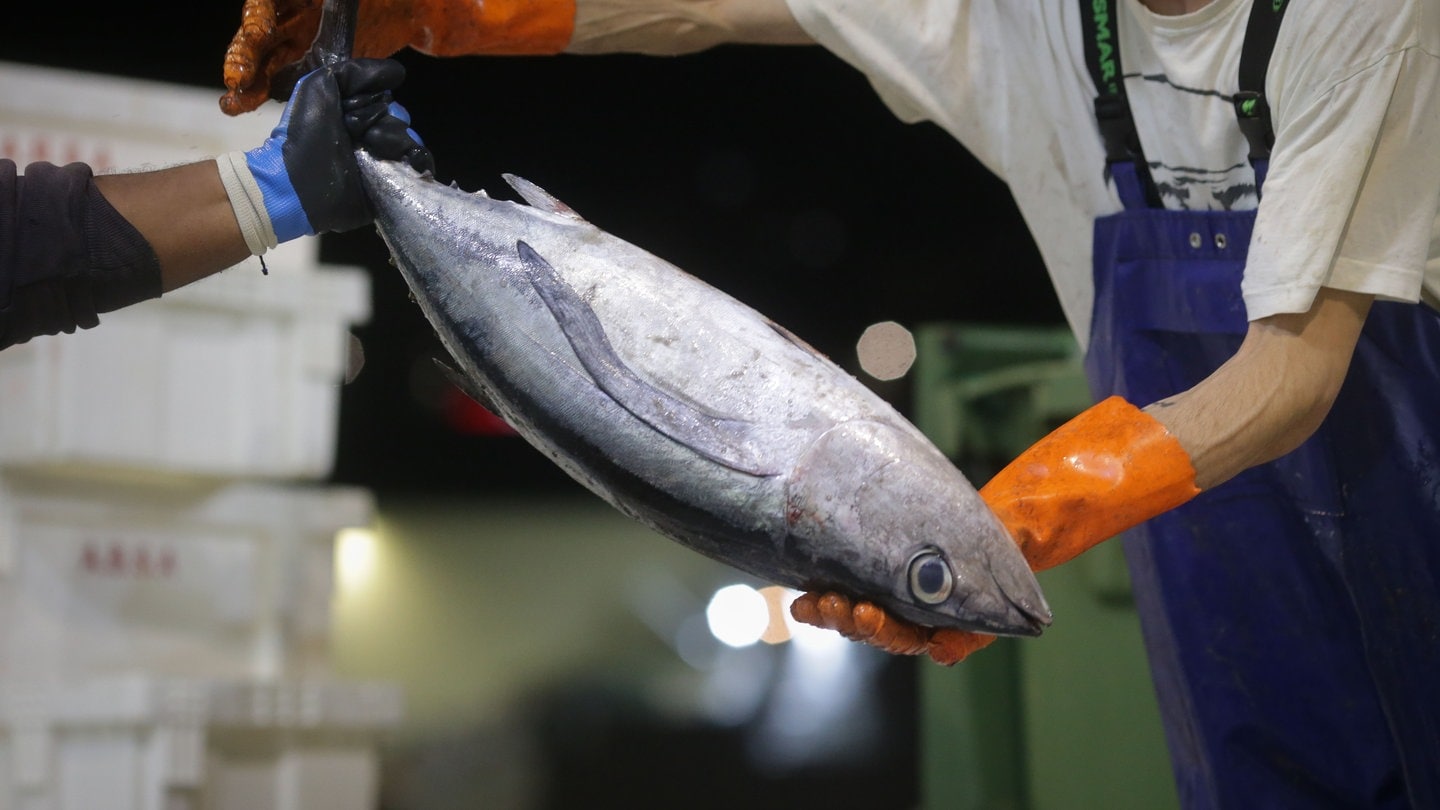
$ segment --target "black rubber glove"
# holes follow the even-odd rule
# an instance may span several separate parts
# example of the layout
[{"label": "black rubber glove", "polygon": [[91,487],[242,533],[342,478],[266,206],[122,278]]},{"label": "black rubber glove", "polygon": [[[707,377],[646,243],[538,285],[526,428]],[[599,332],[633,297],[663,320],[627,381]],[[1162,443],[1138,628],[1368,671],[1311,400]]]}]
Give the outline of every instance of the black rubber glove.
[{"label": "black rubber glove", "polygon": [[306,75],[299,82],[277,126],[263,145],[246,153],[246,162],[259,185],[277,241],[284,242],[305,235],[350,230],[372,222],[373,215],[362,187],[354,150],[362,147],[381,159],[403,161],[422,172],[433,171],[433,157],[410,127],[408,113],[392,99],[391,91],[405,79],[403,65],[390,59],[358,59],[320,68]]}]

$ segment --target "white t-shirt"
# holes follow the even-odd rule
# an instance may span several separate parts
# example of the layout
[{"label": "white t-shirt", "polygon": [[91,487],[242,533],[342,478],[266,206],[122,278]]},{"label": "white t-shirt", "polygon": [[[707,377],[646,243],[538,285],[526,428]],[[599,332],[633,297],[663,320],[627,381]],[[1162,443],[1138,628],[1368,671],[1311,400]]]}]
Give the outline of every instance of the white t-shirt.
[{"label": "white t-shirt", "polygon": [[[1440,302],[1440,3],[1435,0],[1290,0],[1267,75],[1266,96],[1272,108],[1276,138],[1242,288],[1250,319],[1308,310],[1320,286],[1372,293],[1389,300]],[[1091,261],[1092,220],[1122,208],[1113,186],[1104,177],[1104,153],[1093,112],[1095,90],[1084,59],[1078,0],[788,0],[796,19],[815,40],[865,73],[889,107],[904,121],[932,120],[952,134],[1008,184],[1044,258],[1070,323],[1083,343],[1088,336],[1093,292]],[[1255,209],[1254,179],[1232,104],[1251,0],[1215,0],[1199,11],[1181,16],[1157,16],[1136,0],[1119,0],[1117,11],[1122,66],[1138,132],[1166,207],[1191,209]]]}]

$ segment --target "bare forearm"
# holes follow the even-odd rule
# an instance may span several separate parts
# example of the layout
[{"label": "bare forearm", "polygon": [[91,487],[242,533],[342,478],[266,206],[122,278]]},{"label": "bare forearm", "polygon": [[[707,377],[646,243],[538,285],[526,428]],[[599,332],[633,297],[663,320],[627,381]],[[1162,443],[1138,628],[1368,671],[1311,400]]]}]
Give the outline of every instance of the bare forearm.
[{"label": "bare forearm", "polygon": [[163,290],[167,292],[231,266],[250,256],[214,162],[209,160],[150,172],[106,175],[95,178],[96,185],[110,204],[146,237],[159,260]]},{"label": "bare forearm", "polygon": [[1196,484],[1206,490],[1253,466],[1273,460],[1302,444],[1324,420],[1343,381],[1356,343],[1372,300],[1372,296],[1323,289],[1308,313],[1276,316],[1253,323],[1237,355],[1194,388],[1150,405],[1145,410],[1168,428],[1188,453],[1196,471]]},{"label": "bare forearm", "polygon": [[784,0],[577,0],[574,34],[565,52],[581,54],[614,53],[639,53],[655,55],[674,55],[699,51],[724,43],[769,44],[810,44],[811,40],[793,19]]}]

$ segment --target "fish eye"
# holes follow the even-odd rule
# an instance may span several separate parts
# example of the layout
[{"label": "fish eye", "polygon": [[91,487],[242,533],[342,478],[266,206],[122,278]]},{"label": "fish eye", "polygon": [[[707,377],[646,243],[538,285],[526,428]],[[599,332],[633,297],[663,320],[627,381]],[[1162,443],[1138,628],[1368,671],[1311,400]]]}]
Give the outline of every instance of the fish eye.
[{"label": "fish eye", "polygon": [[911,594],[921,602],[932,605],[942,603],[948,599],[953,589],[953,575],[947,561],[936,551],[922,551],[914,556],[909,565],[908,577]]}]

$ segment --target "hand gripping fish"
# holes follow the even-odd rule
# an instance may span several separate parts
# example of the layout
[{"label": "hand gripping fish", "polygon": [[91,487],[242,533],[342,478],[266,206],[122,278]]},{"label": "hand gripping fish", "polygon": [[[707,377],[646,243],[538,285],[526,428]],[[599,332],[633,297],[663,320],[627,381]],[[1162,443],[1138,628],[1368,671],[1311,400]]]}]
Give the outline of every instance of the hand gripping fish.
[{"label": "hand gripping fish", "polygon": [[519,177],[505,177],[529,206],[466,192],[361,152],[358,156],[379,231],[422,309],[455,362],[467,392],[499,415],[575,479],[631,517],[692,549],[769,582],[800,589],[829,589],[865,598],[914,623],[1008,635],[1038,635],[1051,618],[1040,589],[1017,546],[961,473],[914,426],[852,376],[759,313],[665,261],[594,226],[545,191]]}]

